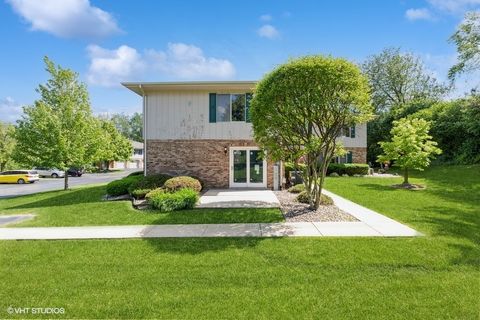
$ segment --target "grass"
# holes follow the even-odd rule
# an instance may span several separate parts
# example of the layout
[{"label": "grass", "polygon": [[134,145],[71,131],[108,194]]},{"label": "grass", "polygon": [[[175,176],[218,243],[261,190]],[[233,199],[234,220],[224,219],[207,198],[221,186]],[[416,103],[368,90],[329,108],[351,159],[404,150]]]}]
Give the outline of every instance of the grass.
[{"label": "grass", "polygon": [[426,184],[428,189],[420,191],[399,190],[389,187],[399,179],[367,178],[328,178],[327,188],[405,223],[427,235],[419,238],[291,238],[266,239],[256,238],[222,239],[160,239],[61,241],[0,241],[0,318],[40,318],[36,315],[8,315],[6,307],[65,307],[63,318],[222,318],[255,318],[274,319],[285,318],[360,319],[478,319],[480,307],[480,273],[479,224],[480,166],[465,167],[436,167],[424,173],[414,173],[412,182]]},{"label": "grass", "polygon": [[54,191],[8,199],[0,199],[0,214],[11,214],[32,213],[38,215],[33,219],[9,227],[54,226],[116,225],[145,224],[186,224],[209,223],[236,223],[273,222],[283,221],[283,217],[279,209],[274,208],[252,209],[200,209],[186,210],[167,213],[161,213],[157,211],[140,211],[133,209],[130,201],[103,201],[102,196],[106,194],[104,185],[98,185],[72,189],[71,191]]}]

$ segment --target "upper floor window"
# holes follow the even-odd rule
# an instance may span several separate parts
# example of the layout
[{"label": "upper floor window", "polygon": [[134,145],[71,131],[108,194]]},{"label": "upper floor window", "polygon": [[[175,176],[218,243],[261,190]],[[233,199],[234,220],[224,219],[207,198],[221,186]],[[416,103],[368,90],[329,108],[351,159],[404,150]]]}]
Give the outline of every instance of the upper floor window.
[{"label": "upper floor window", "polygon": [[134,155],[143,155],[143,149],[134,149]]},{"label": "upper floor window", "polygon": [[355,138],[356,134],[355,129],[355,125],[354,125],[350,127],[346,126],[341,130],[340,135],[341,136],[349,137],[351,138]]},{"label": "upper floor window", "polygon": [[210,93],[210,111],[209,122],[249,122],[249,100],[252,95],[248,93],[234,94],[220,94]]}]

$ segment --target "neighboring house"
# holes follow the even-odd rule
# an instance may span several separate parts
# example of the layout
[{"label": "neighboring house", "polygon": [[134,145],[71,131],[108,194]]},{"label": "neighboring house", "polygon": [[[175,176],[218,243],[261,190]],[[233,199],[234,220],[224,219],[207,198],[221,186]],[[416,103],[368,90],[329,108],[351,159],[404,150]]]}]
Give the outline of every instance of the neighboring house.
[{"label": "neighboring house", "polygon": [[129,160],[125,161],[111,161],[109,165],[110,170],[111,169],[143,169],[144,167],[144,151],[143,153],[144,144],[140,142],[135,141],[131,141],[133,149],[133,152]]},{"label": "neighboring house", "polygon": [[[260,187],[277,188],[281,182],[281,165],[262,158],[261,152],[253,139],[252,125],[249,120],[249,104],[256,81],[223,81],[221,82],[182,82],[160,83],[123,83],[124,86],[143,97],[145,157],[145,174],[166,173],[177,175],[189,175],[197,177],[208,187],[224,188],[233,187]],[[354,130],[354,137],[340,137],[349,151],[353,162],[366,162],[366,125],[359,125]]]}]

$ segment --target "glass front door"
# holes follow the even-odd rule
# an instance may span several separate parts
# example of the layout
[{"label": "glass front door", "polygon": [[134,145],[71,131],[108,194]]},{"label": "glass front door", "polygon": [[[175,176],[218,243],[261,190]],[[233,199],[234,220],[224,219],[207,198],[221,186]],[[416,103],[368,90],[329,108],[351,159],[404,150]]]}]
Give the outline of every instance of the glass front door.
[{"label": "glass front door", "polygon": [[231,187],[266,187],[265,180],[266,180],[265,173],[265,161],[261,156],[261,151],[251,148],[231,149]]}]

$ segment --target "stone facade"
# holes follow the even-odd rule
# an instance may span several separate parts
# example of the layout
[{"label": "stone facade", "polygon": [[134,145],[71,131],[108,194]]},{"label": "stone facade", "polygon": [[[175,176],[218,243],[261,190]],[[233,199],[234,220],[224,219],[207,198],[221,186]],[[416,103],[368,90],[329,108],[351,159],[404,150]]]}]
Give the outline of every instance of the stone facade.
[{"label": "stone facade", "polygon": [[367,148],[363,147],[347,147],[346,150],[352,152],[352,162],[355,163],[366,163],[367,159]]},{"label": "stone facade", "polygon": [[[256,146],[255,142],[251,140],[241,140],[193,139],[191,140],[148,140],[146,146],[146,166],[147,174],[160,173],[166,173],[174,175],[188,175],[197,177],[204,183],[205,187],[216,188],[229,188],[230,166],[229,159],[230,147]],[[267,188],[273,188],[273,162],[267,159]]]}]

